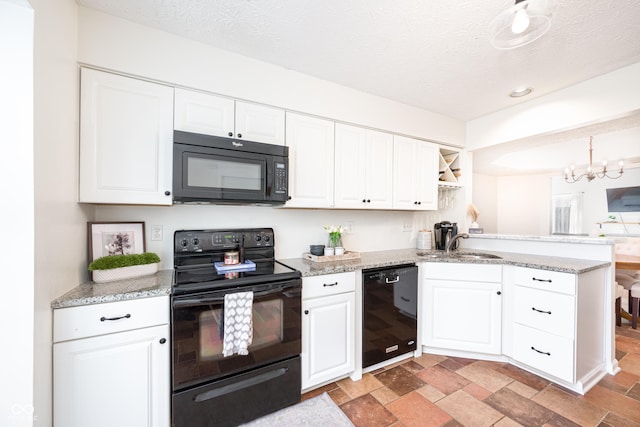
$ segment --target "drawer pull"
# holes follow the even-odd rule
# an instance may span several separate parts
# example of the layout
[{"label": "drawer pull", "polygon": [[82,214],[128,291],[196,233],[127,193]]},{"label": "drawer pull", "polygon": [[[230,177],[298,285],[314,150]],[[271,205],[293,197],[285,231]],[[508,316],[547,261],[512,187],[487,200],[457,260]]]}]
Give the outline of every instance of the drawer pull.
[{"label": "drawer pull", "polygon": [[410,302],[410,299],[400,296],[400,298],[401,300],[406,302]]},{"label": "drawer pull", "polygon": [[551,311],[545,311],[537,309],[534,307],[532,307],[532,310],[540,313],[543,313],[551,315],[552,314]]},{"label": "drawer pull", "polygon": [[130,318],[131,316],[131,314],[126,314],[126,315],[118,317],[108,318],[103,316],[100,319],[101,322],[108,321],[112,321],[119,320],[125,318]]},{"label": "drawer pull", "polygon": [[337,286],[338,284],[338,282],[334,282],[336,283],[325,284],[327,283],[323,284],[323,287],[328,287]]},{"label": "drawer pull", "polygon": [[548,356],[552,355],[548,352],[544,352],[537,349],[535,347],[531,346],[532,347],[530,348],[538,353],[543,354]]},{"label": "drawer pull", "polygon": [[531,278],[535,281],[543,282],[552,283],[552,280],[550,279],[539,279],[535,277]]}]

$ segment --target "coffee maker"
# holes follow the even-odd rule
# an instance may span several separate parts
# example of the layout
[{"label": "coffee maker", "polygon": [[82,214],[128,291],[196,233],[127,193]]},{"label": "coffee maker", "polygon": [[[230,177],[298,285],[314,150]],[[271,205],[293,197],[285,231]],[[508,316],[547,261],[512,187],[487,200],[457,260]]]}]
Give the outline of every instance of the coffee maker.
[{"label": "coffee maker", "polygon": [[[457,224],[447,221],[444,221],[434,224],[434,230],[435,250],[445,250],[447,244],[457,233]],[[451,249],[456,249],[458,242],[456,242],[454,247]]]}]

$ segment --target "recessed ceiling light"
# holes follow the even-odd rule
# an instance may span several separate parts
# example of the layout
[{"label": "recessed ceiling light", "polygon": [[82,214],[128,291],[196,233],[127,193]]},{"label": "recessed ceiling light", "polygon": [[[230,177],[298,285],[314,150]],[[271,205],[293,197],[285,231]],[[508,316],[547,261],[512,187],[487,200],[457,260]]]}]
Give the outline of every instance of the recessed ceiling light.
[{"label": "recessed ceiling light", "polygon": [[515,98],[525,96],[529,94],[534,90],[528,86],[527,88],[523,88],[515,89],[509,94],[510,97]]}]

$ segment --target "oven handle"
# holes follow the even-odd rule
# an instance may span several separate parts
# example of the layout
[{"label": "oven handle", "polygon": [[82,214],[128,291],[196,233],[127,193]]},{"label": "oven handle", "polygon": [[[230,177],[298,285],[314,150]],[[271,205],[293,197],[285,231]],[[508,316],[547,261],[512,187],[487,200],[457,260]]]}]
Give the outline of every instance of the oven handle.
[{"label": "oven handle", "polygon": [[284,367],[266,372],[251,378],[246,379],[212,390],[196,395],[193,399],[196,402],[202,402],[228,394],[260,384],[282,376],[288,372],[288,368]]},{"label": "oven handle", "polygon": [[[224,301],[224,294],[219,296],[212,296],[196,298],[177,299],[173,301],[173,307],[176,308],[181,307],[194,306]],[[254,298],[261,297],[273,294],[282,293],[286,289],[294,287],[298,287],[301,285],[297,284],[292,286],[280,286],[274,289],[264,291],[254,292]]]}]

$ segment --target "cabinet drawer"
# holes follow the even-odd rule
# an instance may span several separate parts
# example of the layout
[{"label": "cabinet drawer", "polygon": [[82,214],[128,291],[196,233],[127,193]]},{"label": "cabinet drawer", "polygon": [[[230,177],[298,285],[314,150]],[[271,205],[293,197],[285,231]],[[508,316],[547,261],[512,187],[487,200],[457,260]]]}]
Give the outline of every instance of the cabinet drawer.
[{"label": "cabinet drawer", "polygon": [[355,291],[355,272],[344,272],[346,273],[341,273],[317,276],[303,278],[302,293],[302,298],[304,299],[337,294]]},{"label": "cabinet drawer", "polygon": [[574,274],[551,271],[527,268],[523,267],[515,267],[514,276],[516,285],[524,286],[572,295],[575,295],[575,289],[576,277]]},{"label": "cabinet drawer", "polygon": [[575,308],[574,297],[570,295],[548,292],[521,286],[514,286],[514,319],[518,323],[568,338],[574,339]]},{"label": "cabinet drawer", "polygon": [[130,330],[165,324],[169,324],[170,311],[169,296],[147,298],[58,309],[53,312],[53,342],[58,342]]},{"label": "cabinet drawer", "polygon": [[485,282],[502,282],[502,267],[498,265],[466,264],[462,263],[449,263],[427,262],[423,264],[424,266],[424,276],[428,279],[458,280],[466,280]]},{"label": "cabinet drawer", "polygon": [[574,381],[574,341],[570,339],[558,336],[544,332],[521,325],[517,324],[514,327],[513,352],[513,357],[518,361],[545,372],[558,378],[573,383]]}]

